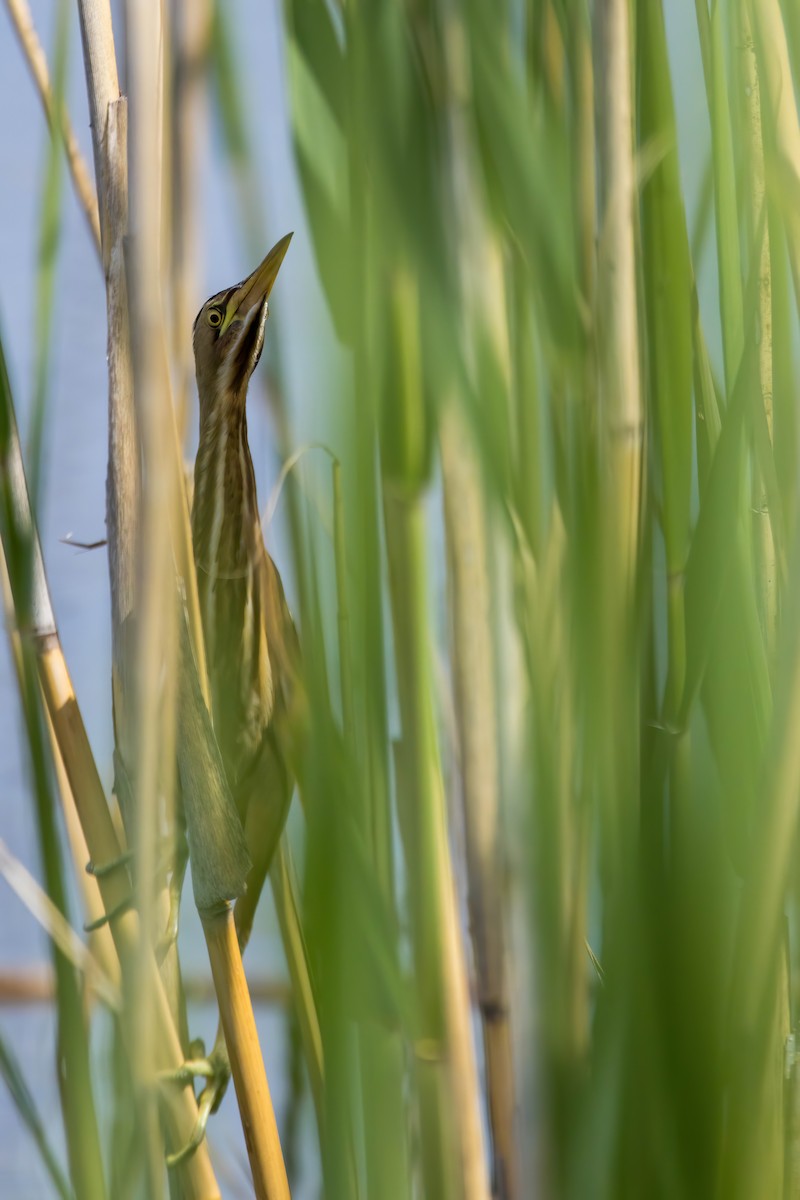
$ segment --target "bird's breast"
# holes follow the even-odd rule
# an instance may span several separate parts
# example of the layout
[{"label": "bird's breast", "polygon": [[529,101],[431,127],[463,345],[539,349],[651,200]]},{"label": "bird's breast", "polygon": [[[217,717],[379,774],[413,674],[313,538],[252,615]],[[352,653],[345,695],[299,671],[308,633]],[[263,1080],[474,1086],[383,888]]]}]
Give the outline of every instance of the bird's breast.
[{"label": "bird's breast", "polygon": [[209,577],[201,567],[198,573],[198,587],[207,656],[214,726],[228,777],[232,788],[247,773],[260,748],[272,716],[273,706],[272,674],[259,586],[247,575],[239,578]]},{"label": "bird's breast", "polygon": [[265,552],[262,539],[253,469],[247,442],[244,422],[230,426],[224,423],[209,428],[201,438],[195,470],[195,486],[192,516],[193,543],[198,580],[198,589],[212,699],[213,722],[231,788],[247,773],[261,746],[272,715],[273,691],[263,592]]}]

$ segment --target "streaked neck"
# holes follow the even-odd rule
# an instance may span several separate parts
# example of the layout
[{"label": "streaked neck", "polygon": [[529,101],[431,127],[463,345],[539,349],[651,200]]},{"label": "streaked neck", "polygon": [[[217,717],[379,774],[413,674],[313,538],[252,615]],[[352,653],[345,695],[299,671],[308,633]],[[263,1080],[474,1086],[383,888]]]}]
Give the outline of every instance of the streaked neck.
[{"label": "streaked neck", "polygon": [[195,557],[200,570],[216,579],[239,577],[251,568],[263,546],[254,471],[248,443],[244,398],[229,398],[204,404],[201,396],[200,438],[196,460],[192,523]]}]

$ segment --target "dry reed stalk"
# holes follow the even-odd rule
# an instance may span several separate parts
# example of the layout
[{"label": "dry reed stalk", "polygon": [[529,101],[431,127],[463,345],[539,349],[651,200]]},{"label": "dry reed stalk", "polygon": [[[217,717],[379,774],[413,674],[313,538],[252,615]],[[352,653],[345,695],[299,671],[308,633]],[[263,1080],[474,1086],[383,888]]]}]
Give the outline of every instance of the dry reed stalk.
[{"label": "dry reed stalk", "polygon": [[459,413],[451,403],[443,413],[440,436],[448,554],[458,739],[466,840],[469,913],[479,1010],[483,1029],[489,1117],[494,1153],[495,1191],[500,1199],[517,1195],[514,1141],[514,1088],[502,900],[502,873],[498,843],[499,794],[494,663],[490,618],[491,604],[486,524],[478,464]]},{"label": "dry reed stalk", "polygon": [[[90,857],[50,715],[45,708],[45,714],[59,793],[77,881],[81,895],[87,923],[95,923],[104,915],[104,909],[96,878],[83,869]],[[16,627],[12,590],[4,554],[0,553],[0,582],[6,626],[10,641],[14,664],[20,686],[23,680],[22,649],[19,632]],[[109,928],[102,924],[90,936],[91,949],[108,977],[118,989],[120,981],[119,963]]]},{"label": "dry reed stalk", "polygon": [[[156,1077],[156,1052],[152,1016],[154,997],[149,971],[147,939],[157,937],[156,852],[162,820],[174,826],[178,625],[170,528],[177,503],[176,479],[170,463],[168,440],[171,402],[169,372],[164,335],[165,322],[162,231],[163,183],[163,30],[161,5],[128,4],[125,9],[129,91],[136,114],[129,146],[129,204],[136,236],[129,259],[130,333],[134,359],[134,407],[140,440],[142,471],[148,485],[141,489],[135,563],[136,578],[132,731],[135,771],[131,782],[133,805],[128,828],[136,863],[137,907],[144,934],[133,980],[133,1007],[138,1055],[133,1065],[138,1104],[138,1120],[150,1154],[145,1165],[151,1193],[159,1189],[160,1123],[152,1084]],[[153,703],[159,703],[159,721],[153,720]]]},{"label": "dry reed stalk", "polygon": [[[55,997],[55,983],[52,968],[49,964],[43,963],[23,968],[11,970],[0,969],[0,1005],[12,1006],[35,1003],[52,1003]],[[255,1004],[285,1008],[291,1001],[291,989],[283,979],[266,977],[247,980],[250,994]],[[190,1000],[205,1004],[216,1000],[213,979],[201,976],[184,976],[185,993]],[[92,947],[92,952],[105,973],[106,965]],[[119,972],[119,965],[114,948],[114,961]]]},{"label": "dry reed stalk", "polygon": [[33,1003],[51,1003],[55,997],[55,980],[51,964],[42,965],[0,972],[0,1005],[16,1006],[21,1005],[27,1006]]},{"label": "dry reed stalk", "polygon": [[[119,96],[110,13],[100,4],[89,10],[80,9],[103,235],[103,261],[107,307],[109,384],[109,426],[107,492],[107,516],[112,636],[112,690],[115,740],[115,769],[117,794],[132,838],[131,785],[136,752],[130,703],[134,692],[134,653],[133,616],[136,604],[136,559],[139,528],[140,482],[139,446],[134,401],[125,247],[128,229],[128,119],[126,98]],[[171,947],[161,963],[161,973],[170,995],[176,1027],[183,1031],[185,1024],[176,947]],[[162,923],[166,922],[168,899],[164,888],[157,902]]]},{"label": "dry reed stalk", "polygon": [[638,558],[644,417],[640,382],[635,260],[634,209],[637,195],[633,161],[633,126],[631,96],[629,10],[627,0],[600,0],[596,16],[599,21],[601,112],[603,122],[602,205],[600,256],[600,300],[605,336],[601,339],[604,431],[607,451],[607,476],[610,494],[609,534],[615,557],[608,574],[619,578],[620,596],[626,611],[632,595]]},{"label": "dry reed stalk", "polygon": [[[514,1141],[514,1094],[501,889],[502,874],[499,849],[499,780],[497,756],[497,715],[491,619],[491,576],[479,465],[455,396],[444,406],[440,419],[440,452],[442,466],[456,712],[466,855],[470,933],[484,1046],[495,1194],[502,1200],[513,1200],[517,1193]],[[510,359],[505,304],[502,254],[478,201],[480,192],[464,110],[470,87],[455,28],[443,46],[449,87],[450,136],[453,144],[451,189],[456,201],[461,287],[466,319],[464,336],[468,346],[486,341],[491,346],[498,372],[507,391],[510,387]],[[463,1096],[462,1148],[468,1196],[489,1194],[482,1130],[475,1127],[477,1080],[472,1078],[473,1054],[465,1055],[456,1094]],[[471,1032],[460,1027],[459,1002],[470,1003],[461,992],[460,970],[464,970],[463,949],[454,943],[459,927],[455,913],[449,915],[448,935],[451,946],[450,1024],[455,1027],[454,1049],[471,1044]],[[453,900],[445,893],[445,913]]]},{"label": "dry reed stalk", "polygon": [[257,1200],[288,1200],[290,1193],[276,1122],[257,1034],[250,997],[241,964],[241,958],[231,908],[227,906],[215,915],[201,915],[232,1072]]},{"label": "dry reed stalk", "polygon": [[107,491],[107,518],[112,630],[112,682],[117,750],[123,768],[132,761],[131,731],[126,699],[132,694],[129,624],[135,605],[135,573],[139,495],[138,437],[135,418],[124,247],[128,226],[127,100],[120,96],[110,7],[107,2],[78,1],[91,126],[102,239],[102,253],[107,305],[109,385],[108,397],[109,427]]},{"label": "dry reed stalk", "polygon": [[[454,1098],[464,1200],[487,1200],[494,1195],[500,1200],[513,1194],[510,1190],[514,1182],[513,1130],[513,1096],[510,1100],[512,1112],[507,1111],[510,1064],[503,1061],[498,1052],[504,1049],[493,1033],[485,1008],[480,1008],[484,1028],[487,1069],[493,1076],[488,1082],[491,1127],[496,1153],[495,1164],[496,1190],[489,1187],[480,1086],[473,1039],[471,996],[452,864],[446,828],[440,825],[436,849],[438,860],[436,876],[441,890],[440,905],[442,920],[444,998],[452,1093]],[[509,1031],[506,1020],[499,1032]],[[506,1119],[509,1123],[501,1128],[500,1122]]]},{"label": "dry reed stalk", "polygon": [[100,920],[106,914],[96,877],[84,869],[90,858],[88,848],[51,718],[47,712],[47,720],[59,793],[61,797],[63,815],[80,893],[82,898],[86,923],[94,927],[89,936],[89,943],[93,954],[102,966],[106,975],[119,989],[121,982],[120,967],[110,928]]},{"label": "dry reed stalk", "polygon": [[[45,53],[39,40],[27,0],[6,0],[6,6],[39,95],[49,124],[52,130],[57,116]],[[100,224],[97,200],[87,165],[81,152],[68,115],[65,110],[61,115],[61,126],[60,135],[63,140],[69,170],[78,200],[86,218],[98,256],[101,252]]]}]

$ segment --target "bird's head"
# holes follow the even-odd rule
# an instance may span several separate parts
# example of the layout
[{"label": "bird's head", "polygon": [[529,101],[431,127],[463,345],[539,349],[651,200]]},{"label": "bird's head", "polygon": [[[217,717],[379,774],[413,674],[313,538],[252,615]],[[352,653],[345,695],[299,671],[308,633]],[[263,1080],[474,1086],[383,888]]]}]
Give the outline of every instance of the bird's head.
[{"label": "bird's head", "polygon": [[202,406],[215,398],[244,399],[248,382],[261,354],[268,311],[268,299],[291,238],[290,232],[274,246],[253,273],[241,283],[215,294],[203,305],[194,323],[193,342],[198,388]]}]

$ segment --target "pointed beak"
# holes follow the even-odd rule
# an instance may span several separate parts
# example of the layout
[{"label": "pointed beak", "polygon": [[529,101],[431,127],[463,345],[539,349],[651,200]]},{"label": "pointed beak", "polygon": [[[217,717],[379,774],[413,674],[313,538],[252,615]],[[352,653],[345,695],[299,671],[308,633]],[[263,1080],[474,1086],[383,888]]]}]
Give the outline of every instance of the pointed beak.
[{"label": "pointed beak", "polygon": [[227,329],[235,317],[243,318],[254,308],[269,296],[293,235],[289,232],[272,248],[258,267],[240,286],[229,300],[220,334]]}]

